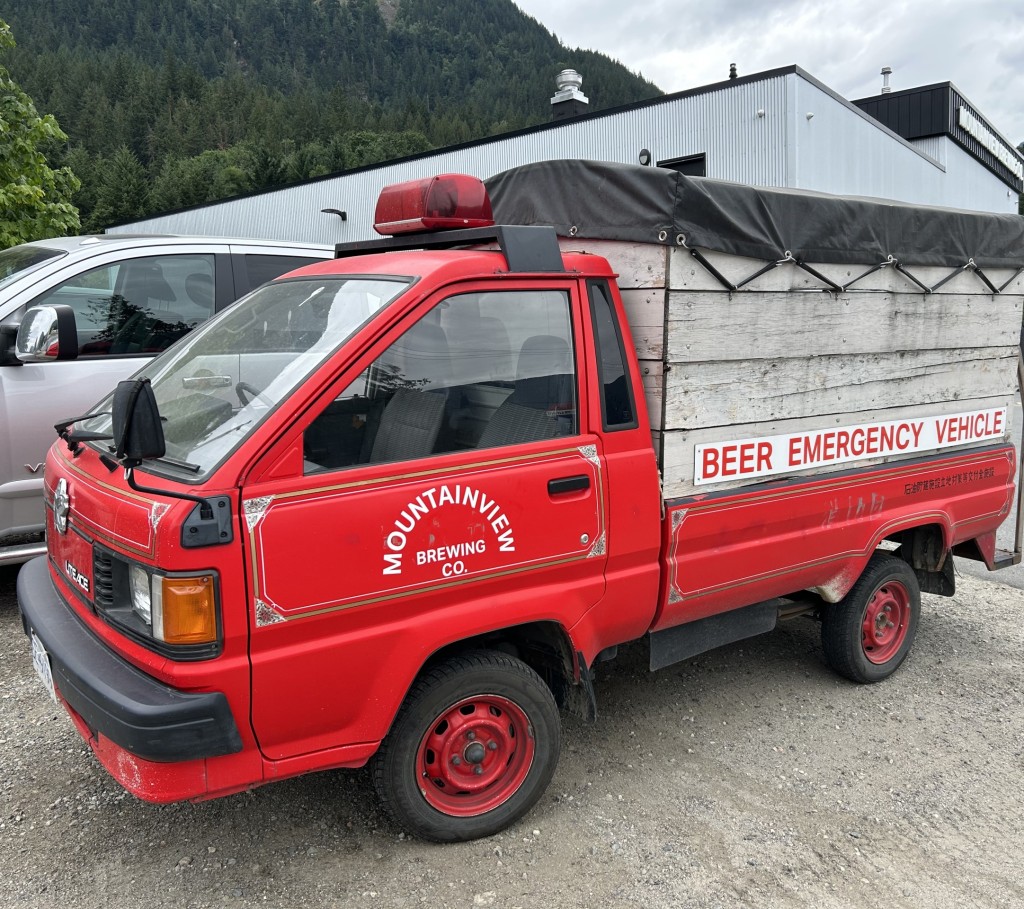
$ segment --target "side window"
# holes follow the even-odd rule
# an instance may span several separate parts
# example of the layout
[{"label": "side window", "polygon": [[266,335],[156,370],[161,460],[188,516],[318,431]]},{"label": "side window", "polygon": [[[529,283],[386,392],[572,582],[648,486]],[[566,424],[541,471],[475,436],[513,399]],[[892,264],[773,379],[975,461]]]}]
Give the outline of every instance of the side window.
[{"label": "side window", "polygon": [[602,391],[602,406],[603,428],[607,431],[619,430],[636,427],[637,423],[633,392],[626,367],[625,353],[621,334],[606,286],[600,283],[592,283],[589,287],[592,318],[597,347],[598,375]]},{"label": "side window", "polygon": [[81,356],[111,356],[158,353],[213,314],[214,255],[190,255],[157,256],[129,259],[99,267],[79,274],[33,300],[30,305],[67,304],[74,310]]},{"label": "side window", "polygon": [[296,256],[257,254],[249,254],[244,256],[244,262],[247,281],[247,290],[251,290],[286,273],[321,260],[316,258]]},{"label": "side window", "polygon": [[370,463],[415,459],[448,452],[488,448],[572,435],[578,432],[576,377],[568,294],[562,291],[505,291],[457,295],[440,303],[393,344],[360,377],[325,407],[304,433],[306,473]]}]

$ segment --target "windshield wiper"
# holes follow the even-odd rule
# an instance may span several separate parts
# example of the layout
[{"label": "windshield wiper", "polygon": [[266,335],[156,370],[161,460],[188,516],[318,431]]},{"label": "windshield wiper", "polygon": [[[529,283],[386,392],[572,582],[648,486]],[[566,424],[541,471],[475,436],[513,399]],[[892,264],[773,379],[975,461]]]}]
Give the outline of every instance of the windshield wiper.
[{"label": "windshield wiper", "polygon": [[198,474],[202,468],[201,465],[199,465],[172,457],[165,456],[160,458],[152,459],[159,463],[167,465],[194,473]]}]

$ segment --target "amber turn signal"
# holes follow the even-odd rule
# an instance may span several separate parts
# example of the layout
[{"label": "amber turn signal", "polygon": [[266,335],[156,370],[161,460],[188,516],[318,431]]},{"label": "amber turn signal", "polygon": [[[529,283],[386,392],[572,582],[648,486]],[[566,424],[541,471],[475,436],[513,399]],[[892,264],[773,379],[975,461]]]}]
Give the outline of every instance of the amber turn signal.
[{"label": "amber turn signal", "polygon": [[170,577],[163,578],[160,617],[160,630],[157,635],[165,642],[171,644],[195,644],[212,643],[217,640],[216,604],[215,589],[212,576],[207,575],[192,578]]}]

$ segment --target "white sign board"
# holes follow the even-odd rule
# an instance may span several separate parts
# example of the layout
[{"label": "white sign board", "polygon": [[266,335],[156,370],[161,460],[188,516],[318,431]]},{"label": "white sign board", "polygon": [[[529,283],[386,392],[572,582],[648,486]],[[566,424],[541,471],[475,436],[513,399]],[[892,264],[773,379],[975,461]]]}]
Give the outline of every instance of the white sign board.
[{"label": "white sign board", "polygon": [[824,466],[937,450],[1003,438],[1007,428],[1007,407],[957,414],[833,428],[757,438],[700,444],[695,447],[694,485],[798,472]]}]

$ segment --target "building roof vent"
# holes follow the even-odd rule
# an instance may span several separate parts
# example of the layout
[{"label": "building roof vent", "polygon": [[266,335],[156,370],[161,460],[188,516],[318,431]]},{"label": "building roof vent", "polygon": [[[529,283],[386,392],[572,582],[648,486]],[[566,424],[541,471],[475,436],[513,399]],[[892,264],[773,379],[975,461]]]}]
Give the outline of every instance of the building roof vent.
[{"label": "building roof vent", "polygon": [[551,106],[552,120],[559,120],[572,118],[586,112],[589,102],[587,97],[581,92],[582,76],[576,71],[572,69],[564,69],[556,77],[557,92],[551,99]]},{"label": "building roof vent", "polygon": [[883,78],[883,84],[881,90],[881,94],[891,93],[890,76],[892,72],[892,68],[888,66],[884,66],[881,70],[881,74]]}]

